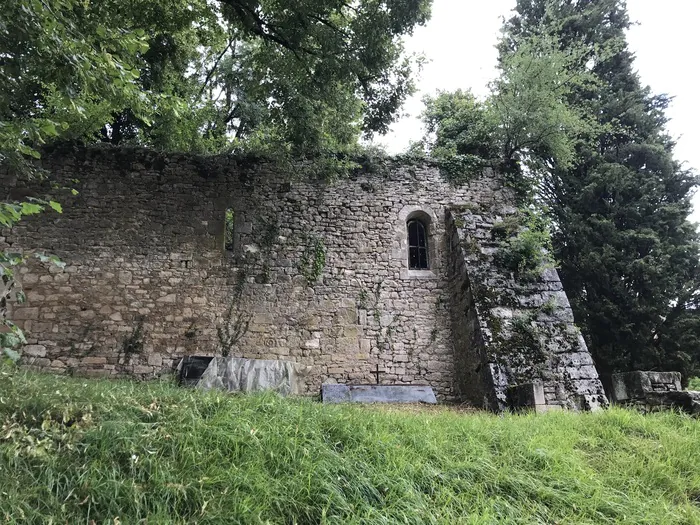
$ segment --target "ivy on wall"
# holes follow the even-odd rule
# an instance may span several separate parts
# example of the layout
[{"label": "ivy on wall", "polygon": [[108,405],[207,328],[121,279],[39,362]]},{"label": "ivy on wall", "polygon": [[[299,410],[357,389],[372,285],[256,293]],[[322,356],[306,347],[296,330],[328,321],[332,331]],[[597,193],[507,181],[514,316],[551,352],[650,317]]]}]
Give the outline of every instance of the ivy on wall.
[{"label": "ivy on wall", "polygon": [[308,285],[311,286],[318,281],[324,270],[326,262],[326,247],[322,239],[315,237],[309,237],[306,242],[306,246],[300,258],[298,267],[299,271],[306,279]]}]

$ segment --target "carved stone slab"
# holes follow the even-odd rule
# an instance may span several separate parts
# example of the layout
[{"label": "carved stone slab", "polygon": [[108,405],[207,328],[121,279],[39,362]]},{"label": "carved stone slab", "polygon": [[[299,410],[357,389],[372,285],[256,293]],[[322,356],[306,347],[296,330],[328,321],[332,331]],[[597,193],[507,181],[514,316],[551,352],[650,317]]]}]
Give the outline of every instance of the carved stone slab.
[{"label": "carved stone slab", "polygon": [[438,404],[435,395],[431,387],[426,385],[358,385],[322,384],[322,399],[324,403],[344,403],[348,402],[361,403],[417,403]]}]

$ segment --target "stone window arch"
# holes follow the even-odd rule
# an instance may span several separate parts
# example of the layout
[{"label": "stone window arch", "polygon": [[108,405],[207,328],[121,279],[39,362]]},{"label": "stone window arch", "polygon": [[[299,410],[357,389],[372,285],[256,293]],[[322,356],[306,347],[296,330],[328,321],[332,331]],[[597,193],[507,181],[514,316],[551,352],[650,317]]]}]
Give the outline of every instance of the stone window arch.
[{"label": "stone window arch", "polygon": [[402,272],[402,278],[437,278],[437,264],[438,260],[436,231],[437,217],[430,207],[422,205],[408,205],[403,207],[399,213],[396,229],[395,248],[393,252],[394,259],[401,260]]}]

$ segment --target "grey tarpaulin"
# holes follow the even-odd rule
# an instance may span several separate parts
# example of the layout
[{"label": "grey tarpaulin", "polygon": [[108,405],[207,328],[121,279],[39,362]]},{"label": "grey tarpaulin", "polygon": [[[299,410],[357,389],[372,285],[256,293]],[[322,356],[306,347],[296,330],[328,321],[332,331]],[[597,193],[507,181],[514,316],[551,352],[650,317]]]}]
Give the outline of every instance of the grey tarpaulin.
[{"label": "grey tarpaulin", "polygon": [[233,392],[253,392],[267,390],[275,391],[283,395],[298,395],[303,391],[303,387],[300,383],[308,367],[287,361],[275,360],[261,360],[230,357],[217,357],[212,360],[197,384],[197,388],[208,389],[216,388]]}]

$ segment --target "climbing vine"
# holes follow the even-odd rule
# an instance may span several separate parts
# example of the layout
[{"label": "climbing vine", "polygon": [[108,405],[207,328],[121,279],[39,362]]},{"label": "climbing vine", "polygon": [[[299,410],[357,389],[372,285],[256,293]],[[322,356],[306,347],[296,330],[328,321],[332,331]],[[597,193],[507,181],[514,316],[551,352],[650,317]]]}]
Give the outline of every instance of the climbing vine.
[{"label": "climbing vine", "polygon": [[223,315],[219,320],[216,327],[217,336],[219,343],[219,351],[223,357],[228,357],[238,342],[247,332],[252,319],[252,315],[248,310],[244,309],[241,301],[245,287],[248,271],[241,268],[237,280],[227,308]]},{"label": "climbing vine", "polygon": [[306,279],[308,285],[311,286],[319,279],[323,272],[326,262],[326,248],[322,239],[316,237],[312,237],[307,241],[307,245],[301,256],[298,267],[299,271]]},{"label": "climbing vine", "polygon": [[134,355],[142,353],[143,349],[145,336],[144,333],[144,324],[145,318],[141,315],[136,321],[136,323],[131,333],[124,338],[122,342],[122,351],[121,353],[125,360],[125,361],[129,359]]}]

